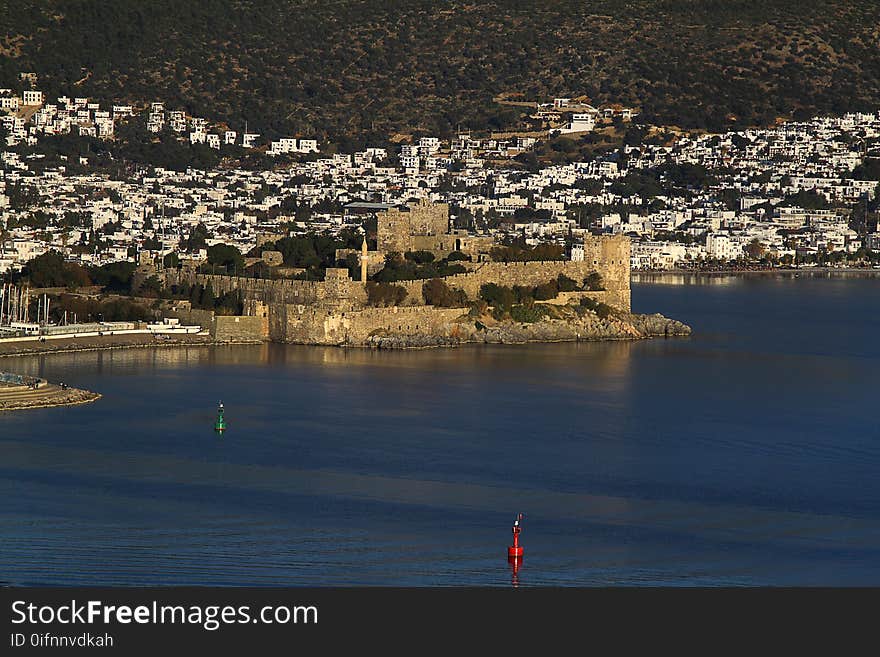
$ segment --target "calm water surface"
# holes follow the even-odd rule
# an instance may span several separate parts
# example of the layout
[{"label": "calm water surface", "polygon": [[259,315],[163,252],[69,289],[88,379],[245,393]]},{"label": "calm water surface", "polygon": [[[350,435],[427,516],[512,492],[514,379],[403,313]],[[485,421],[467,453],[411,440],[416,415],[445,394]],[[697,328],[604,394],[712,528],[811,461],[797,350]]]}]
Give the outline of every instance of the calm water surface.
[{"label": "calm water surface", "polygon": [[[2,359],[0,368],[34,374],[101,392],[105,397],[93,405],[0,414],[0,582],[15,584],[402,585],[511,585],[505,554],[514,515],[524,512],[522,585],[815,585],[880,585],[880,432],[877,425],[880,353],[880,279],[787,277],[665,278],[633,286],[636,311],[660,311],[694,326],[694,337],[643,342],[480,347],[402,353],[272,345],[247,347],[149,349]],[[218,399],[226,404],[230,429],[221,439],[211,431]]]}]

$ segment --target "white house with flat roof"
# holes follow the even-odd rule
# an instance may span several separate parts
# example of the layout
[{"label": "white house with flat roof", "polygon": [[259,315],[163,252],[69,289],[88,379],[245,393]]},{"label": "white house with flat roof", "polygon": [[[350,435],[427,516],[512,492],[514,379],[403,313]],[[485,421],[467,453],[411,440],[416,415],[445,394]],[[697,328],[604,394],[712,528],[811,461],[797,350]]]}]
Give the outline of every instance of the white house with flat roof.
[{"label": "white house with flat roof", "polygon": [[22,104],[26,106],[35,106],[42,105],[44,101],[44,96],[42,91],[32,90],[25,90],[22,95]]}]

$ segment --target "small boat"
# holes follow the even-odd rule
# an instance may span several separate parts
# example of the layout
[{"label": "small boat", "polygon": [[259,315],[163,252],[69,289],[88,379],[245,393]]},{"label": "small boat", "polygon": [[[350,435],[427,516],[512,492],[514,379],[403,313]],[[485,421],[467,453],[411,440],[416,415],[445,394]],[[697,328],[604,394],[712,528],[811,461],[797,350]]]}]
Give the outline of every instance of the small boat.
[{"label": "small boat", "polygon": [[218,406],[217,416],[214,427],[214,431],[221,435],[225,431],[227,427],[226,422],[224,416],[224,406],[221,401]]}]

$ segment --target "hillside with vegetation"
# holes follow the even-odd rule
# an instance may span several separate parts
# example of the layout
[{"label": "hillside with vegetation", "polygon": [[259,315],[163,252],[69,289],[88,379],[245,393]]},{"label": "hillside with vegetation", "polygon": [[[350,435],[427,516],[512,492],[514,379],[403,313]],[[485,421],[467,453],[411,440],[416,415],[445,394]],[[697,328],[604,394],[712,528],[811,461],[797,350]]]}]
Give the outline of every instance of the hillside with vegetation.
[{"label": "hillside with vegetation", "polygon": [[37,72],[38,86],[52,97],[62,94],[142,104],[154,99],[242,130],[244,123],[268,136],[306,134],[347,148],[401,133],[449,135],[457,130],[502,130],[520,126],[526,108],[494,103],[496,95],[527,101],[586,95],[593,104],[617,103],[641,109],[643,122],[709,130],[771,123],[778,118],[876,109],[880,104],[880,3],[844,0],[548,0],[539,3],[516,0],[459,3],[430,0],[202,0],[198,2],[122,0],[3,0],[0,10],[0,87],[20,87],[19,72]]}]

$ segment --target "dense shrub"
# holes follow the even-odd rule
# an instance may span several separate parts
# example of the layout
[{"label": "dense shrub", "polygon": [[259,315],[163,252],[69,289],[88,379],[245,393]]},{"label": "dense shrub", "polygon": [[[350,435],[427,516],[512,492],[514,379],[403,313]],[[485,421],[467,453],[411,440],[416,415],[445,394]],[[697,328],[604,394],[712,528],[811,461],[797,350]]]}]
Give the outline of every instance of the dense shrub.
[{"label": "dense shrub", "polygon": [[422,251],[408,252],[404,257],[395,252],[387,253],[385,261],[385,266],[373,277],[375,281],[386,282],[439,278],[467,272],[466,268],[459,264],[450,264],[447,259],[433,260],[434,256],[430,252]]},{"label": "dense shrub", "polygon": [[533,305],[520,304],[512,306],[509,312],[511,319],[518,322],[522,322],[531,323],[539,321],[549,315],[550,311],[546,306],[537,304]]},{"label": "dense shrub", "polygon": [[487,302],[491,306],[498,308],[508,308],[516,302],[516,297],[512,289],[506,286],[500,286],[494,283],[488,283],[482,285],[480,289],[480,298]]},{"label": "dense shrub", "polygon": [[564,259],[564,250],[561,245],[553,244],[540,244],[533,247],[517,246],[503,246],[493,247],[490,251],[491,260],[502,262],[556,261]]},{"label": "dense shrub", "polygon": [[584,279],[583,284],[584,289],[590,291],[604,291],[603,277],[597,272],[592,272]]},{"label": "dense shrub", "polygon": [[87,286],[91,284],[89,274],[78,264],[65,262],[63,256],[57,251],[51,250],[34,258],[26,263],[21,274],[21,278],[27,278],[32,287],[70,287]]},{"label": "dense shrub", "polygon": [[578,290],[578,285],[576,281],[570,278],[564,274],[560,273],[556,280],[558,291],[561,292],[569,292]]},{"label": "dense shrub", "polygon": [[559,292],[557,282],[554,280],[547,283],[539,285],[535,287],[532,295],[535,300],[547,300],[556,298]]},{"label": "dense shrub", "polygon": [[407,297],[407,291],[404,287],[387,283],[370,281],[366,285],[368,300],[368,304],[372,306],[396,306],[401,304]]},{"label": "dense shrub", "polygon": [[419,250],[421,251],[409,251],[404,254],[405,259],[420,264],[432,263],[435,259],[434,254],[429,251]]},{"label": "dense shrub", "polygon": [[[515,304],[530,304],[536,300],[540,301],[558,298],[559,288],[558,279],[554,279],[534,287],[514,285],[513,288],[492,283],[482,285],[480,291],[480,298],[492,306],[508,309]],[[566,279],[573,284],[572,279]]]},{"label": "dense shrub", "polygon": [[470,304],[469,316],[474,317],[478,317],[487,311],[488,305],[485,300],[479,299]]},{"label": "dense shrub", "polygon": [[467,305],[468,301],[466,293],[462,290],[450,288],[442,279],[435,278],[425,282],[422,287],[422,292],[424,300],[426,304],[440,307],[463,307]]}]

